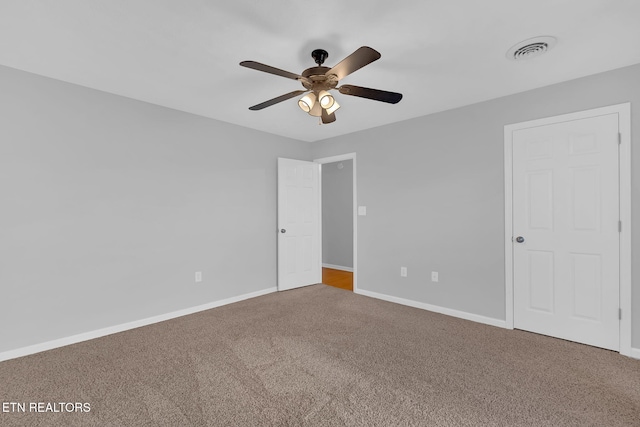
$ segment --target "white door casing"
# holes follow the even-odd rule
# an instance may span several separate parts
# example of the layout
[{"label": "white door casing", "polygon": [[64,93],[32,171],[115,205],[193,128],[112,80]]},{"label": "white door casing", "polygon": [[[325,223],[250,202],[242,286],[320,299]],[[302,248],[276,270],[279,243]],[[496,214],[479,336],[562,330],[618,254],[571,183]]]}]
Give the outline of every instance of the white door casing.
[{"label": "white door casing", "polygon": [[[630,216],[630,192],[628,148],[619,143],[620,134],[628,133],[629,105],[616,106],[518,124],[505,126],[505,232],[507,295],[507,326],[619,351],[624,354],[630,355],[630,234],[628,229]],[[627,226],[626,234],[620,233],[619,220]],[[627,315],[619,319],[619,307]],[[629,142],[628,136],[620,139],[622,143]],[[525,240],[519,244],[516,237],[521,237]]]},{"label": "white door casing", "polygon": [[322,282],[321,257],[321,241],[319,164],[312,162],[282,158],[278,158],[278,185],[277,201],[278,210],[277,214],[278,224],[278,290],[281,291],[318,283]]}]

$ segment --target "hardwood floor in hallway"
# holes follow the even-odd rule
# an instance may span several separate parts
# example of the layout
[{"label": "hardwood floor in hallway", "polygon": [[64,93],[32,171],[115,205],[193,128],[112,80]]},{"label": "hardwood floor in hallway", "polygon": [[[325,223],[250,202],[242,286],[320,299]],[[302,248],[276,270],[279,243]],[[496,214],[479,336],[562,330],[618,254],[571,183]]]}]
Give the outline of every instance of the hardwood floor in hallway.
[{"label": "hardwood floor in hallway", "polygon": [[353,291],[353,273],[341,270],[326,268],[322,267],[322,283],[335,287],[346,290]]}]

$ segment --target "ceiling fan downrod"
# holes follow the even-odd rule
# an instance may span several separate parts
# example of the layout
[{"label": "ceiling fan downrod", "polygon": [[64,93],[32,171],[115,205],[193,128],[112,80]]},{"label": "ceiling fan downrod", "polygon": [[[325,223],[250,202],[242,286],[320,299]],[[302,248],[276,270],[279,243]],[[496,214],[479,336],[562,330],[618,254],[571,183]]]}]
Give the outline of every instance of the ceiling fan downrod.
[{"label": "ceiling fan downrod", "polygon": [[327,51],[322,49],[317,49],[313,51],[312,51],[311,55],[315,62],[320,66],[321,66],[328,57],[329,56]]}]

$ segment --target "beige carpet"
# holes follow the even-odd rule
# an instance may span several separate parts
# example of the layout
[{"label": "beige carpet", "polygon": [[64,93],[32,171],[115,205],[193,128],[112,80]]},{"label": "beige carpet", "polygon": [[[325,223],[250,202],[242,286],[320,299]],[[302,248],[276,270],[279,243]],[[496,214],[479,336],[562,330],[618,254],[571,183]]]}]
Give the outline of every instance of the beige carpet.
[{"label": "beige carpet", "polygon": [[[0,412],[0,426],[422,426],[640,426],[640,362],[612,352],[520,331],[510,331],[385,302],[322,285],[268,295],[173,320],[34,355],[0,363],[0,401],[26,403],[26,412]],[[91,412],[29,412],[30,402],[53,403],[89,403]]]}]

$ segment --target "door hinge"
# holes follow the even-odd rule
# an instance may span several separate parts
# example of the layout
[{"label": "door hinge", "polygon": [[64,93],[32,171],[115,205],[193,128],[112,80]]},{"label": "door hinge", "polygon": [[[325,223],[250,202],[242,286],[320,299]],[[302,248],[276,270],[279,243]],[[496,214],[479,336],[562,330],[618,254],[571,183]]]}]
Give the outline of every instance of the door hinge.
[{"label": "door hinge", "polygon": [[622,230],[622,223],[620,220],[618,223],[618,230],[620,234]]},{"label": "door hinge", "polygon": [[622,310],[620,307],[618,312],[619,318],[619,320],[622,320]]},{"label": "door hinge", "polygon": [[621,144],[621,138],[622,140],[621,135],[621,134],[619,131],[618,136],[618,144]]}]

